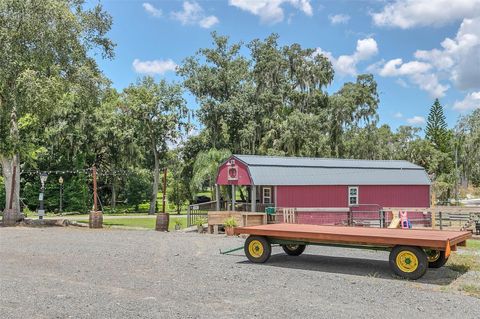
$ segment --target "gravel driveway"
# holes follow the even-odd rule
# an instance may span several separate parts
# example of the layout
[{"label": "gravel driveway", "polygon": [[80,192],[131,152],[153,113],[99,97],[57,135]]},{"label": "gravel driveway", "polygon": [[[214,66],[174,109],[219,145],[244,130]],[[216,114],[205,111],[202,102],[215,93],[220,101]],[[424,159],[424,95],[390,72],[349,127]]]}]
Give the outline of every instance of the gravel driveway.
[{"label": "gravel driveway", "polygon": [[161,233],[153,231],[99,230],[68,228],[0,228],[0,318],[370,318],[479,318],[480,300],[445,289],[459,274],[447,268],[431,270],[419,281],[409,282],[392,278],[388,266],[388,253],[362,250],[318,247],[307,247],[305,254],[299,257],[286,256],[277,246],[269,262],[261,265],[248,263],[242,251],[227,255],[220,255],[218,250],[241,246],[244,239],[189,233]]}]

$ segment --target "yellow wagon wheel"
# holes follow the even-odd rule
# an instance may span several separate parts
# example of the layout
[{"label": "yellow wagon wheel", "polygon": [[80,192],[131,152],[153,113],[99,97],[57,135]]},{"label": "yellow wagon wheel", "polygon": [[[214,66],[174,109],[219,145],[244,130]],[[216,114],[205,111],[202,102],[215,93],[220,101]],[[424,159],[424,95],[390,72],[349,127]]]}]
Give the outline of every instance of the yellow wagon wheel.
[{"label": "yellow wagon wheel", "polygon": [[397,267],[401,269],[404,272],[410,273],[415,271],[418,267],[418,259],[414,253],[410,251],[405,250],[399,252],[396,257],[396,261]]},{"label": "yellow wagon wheel", "polygon": [[271,245],[267,238],[260,236],[249,236],[245,242],[244,249],[245,253],[247,257],[251,262],[258,263],[263,263],[268,260],[271,254]]},{"label": "yellow wagon wheel", "polygon": [[395,246],[390,253],[389,262],[391,267],[395,274],[403,278],[415,280],[423,276],[428,268],[428,260],[427,255],[424,250],[418,247],[410,246]]},{"label": "yellow wagon wheel", "polygon": [[261,257],[263,255],[264,251],[263,244],[258,240],[252,240],[249,244],[248,246],[249,254],[254,257],[257,258]]},{"label": "yellow wagon wheel", "polygon": [[443,251],[432,249],[425,250],[428,260],[428,267],[431,268],[439,268],[443,266],[447,261],[448,259],[446,256],[445,251]]}]

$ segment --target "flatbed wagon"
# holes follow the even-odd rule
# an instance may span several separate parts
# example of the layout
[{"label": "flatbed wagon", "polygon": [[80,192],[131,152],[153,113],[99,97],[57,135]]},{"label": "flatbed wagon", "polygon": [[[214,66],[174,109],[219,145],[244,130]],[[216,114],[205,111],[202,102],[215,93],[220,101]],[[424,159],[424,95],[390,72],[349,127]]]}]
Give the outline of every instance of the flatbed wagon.
[{"label": "flatbed wagon", "polygon": [[457,246],[466,246],[466,240],[472,237],[471,232],[459,231],[448,231],[409,229],[394,229],[333,226],[307,225],[298,224],[271,224],[247,227],[238,227],[234,229],[235,234],[248,234],[244,247],[245,254],[250,261],[256,263],[264,263],[271,257],[271,244],[279,244],[288,255],[298,256],[303,253],[307,245],[323,245],[386,250],[390,251],[389,260],[390,267],[396,275],[408,279],[417,279],[423,276],[428,268],[439,268],[445,264],[452,250],[456,250]]}]

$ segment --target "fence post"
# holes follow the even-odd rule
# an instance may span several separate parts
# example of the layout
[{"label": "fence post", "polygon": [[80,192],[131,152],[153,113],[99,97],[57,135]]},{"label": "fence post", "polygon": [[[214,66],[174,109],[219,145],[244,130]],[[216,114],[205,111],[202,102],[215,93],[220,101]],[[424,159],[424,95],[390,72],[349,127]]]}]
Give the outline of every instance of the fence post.
[{"label": "fence post", "polygon": [[439,211],[439,224],[440,230],[443,230],[443,222],[442,224],[443,220],[442,217],[442,213],[443,212]]},{"label": "fence post", "polygon": [[188,228],[191,224],[191,205],[188,205],[187,212],[187,226]]},{"label": "fence post", "polygon": [[381,228],[385,228],[386,226],[385,216],[385,212],[384,210],[380,210],[380,219],[381,217],[380,226]]}]

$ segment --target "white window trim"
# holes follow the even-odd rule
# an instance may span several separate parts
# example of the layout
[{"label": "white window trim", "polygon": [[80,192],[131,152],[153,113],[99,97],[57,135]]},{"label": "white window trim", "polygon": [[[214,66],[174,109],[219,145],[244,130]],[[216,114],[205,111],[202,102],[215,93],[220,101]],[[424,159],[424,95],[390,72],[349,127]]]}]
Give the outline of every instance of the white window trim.
[{"label": "white window trim", "polygon": [[[263,187],[262,190],[262,198],[263,204],[268,204],[272,204],[272,188],[270,187]],[[269,196],[265,196],[265,190],[269,189],[267,190],[269,190],[270,194]],[[265,198],[268,198],[269,200],[269,202],[267,203],[265,200]]]},{"label": "white window trim", "polygon": [[[348,201],[348,206],[354,206],[359,204],[359,187],[357,186],[349,186],[348,189],[347,199]],[[352,189],[356,189],[356,195],[350,195],[350,190]],[[351,197],[355,197],[356,199],[356,203],[352,204],[350,201]]]}]

